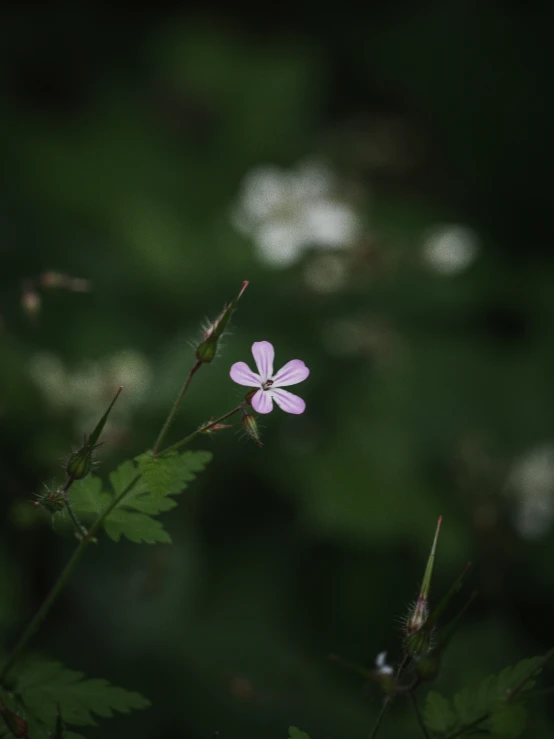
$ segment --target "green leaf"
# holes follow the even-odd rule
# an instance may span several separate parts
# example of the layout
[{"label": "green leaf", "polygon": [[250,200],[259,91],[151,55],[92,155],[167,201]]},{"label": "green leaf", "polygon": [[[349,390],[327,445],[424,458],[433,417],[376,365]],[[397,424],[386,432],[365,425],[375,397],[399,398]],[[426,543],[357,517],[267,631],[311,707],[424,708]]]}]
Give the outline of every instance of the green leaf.
[{"label": "green leaf", "polygon": [[67,668],[58,662],[39,661],[26,663],[15,676],[14,695],[32,717],[50,727],[55,727],[59,707],[65,724],[78,725],[96,725],[95,716],[106,718],[112,717],[115,711],[127,713],[134,709],[143,709],[149,706],[150,702],[140,694],[114,686],[104,679],[85,679],[84,674]]},{"label": "green leaf", "polygon": [[310,739],[309,735],[306,733],[293,726],[289,726],[289,738],[292,739]]},{"label": "green leaf", "polygon": [[[454,705],[457,715],[460,724],[471,723],[487,713],[498,710],[508,696],[510,691],[528,676],[537,675],[540,671],[539,667],[542,662],[542,656],[523,660],[513,666],[508,667],[498,674],[489,676],[476,686],[466,687],[454,697]],[[526,684],[526,691],[534,685],[534,681],[529,679]]]},{"label": "green leaf", "polygon": [[498,705],[493,711],[489,719],[483,723],[483,727],[488,729],[493,736],[502,739],[517,739],[522,733],[526,724],[527,712],[524,706],[516,703],[506,704],[505,702]]},{"label": "green leaf", "polygon": [[122,508],[117,508],[108,518],[104,525],[107,534],[113,541],[118,542],[122,535],[135,543],[171,543],[171,537],[165,530],[161,522],[147,515],[141,513],[129,511]]},{"label": "green leaf", "polygon": [[161,497],[181,492],[191,480],[195,479],[195,473],[203,470],[212,457],[211,452],[199,451],[188,451],[181,453],[176,452],[160,457],[153,457],[151,453],[142,454],[136,458],[138,469],[141,472],[145,487],[150,493]]},{"label": "green leaf", "polygon": [[424,710],[424,716],[427,727],[433,731],[445,733],[449,731],[456,724],[456,715],[451,708],[449,701],[443,697],[436,691],[430,691],[427,695]]},{"label": "green leaf", "polygon": [[127,460],[109,475],[112,493],[103,492],[100,478],[90,475],[74,484],[70,490],[72,507],[78,517],[88,522],[95,518],[135,480],[138,472],[142,475],[103,523],[109,537],[117,543],[123,536],[135,543],[170,543],[171,538],[160,521],[153,518],[174,508],[177,504],[171,496],[178,494],[196,477],[196,473],[203,470],[212,457],[211,453],[200,451],[188,451],[181,453],[176,453],[160,458],[155,458],[150,454],[144,454],[137,458],[137,463]]},{"label": "green leaf", "polygon": [[102,482],[100,478],[93,475],[90,475],[80,480],[74,482],[69,491],[68,495],[72,508],[81,515],[91,514],[96,516],[101,512],[103,508],[109,501],[109,496],[102,492]]},{"label": "green leaf", "polygon": [[543,656],[524,660],[513,666],[508,667],[498,674],[489,676],[475,686],[466,687],[454,696],[453,705],[437,693],[433,691],[428,694],[425,709],[425,721],[429,729],[443,733],[458,730],[475,722],[479,722],[479,728],[488,731],[490,735],[504,739],[517,739],[525,728],[526,712],[520,702],[507,703],[507,699],[515,688],[519,688],[519,697],[525,697],[525,692],[534,686],[534,677],[538,675],[544,662]]}]

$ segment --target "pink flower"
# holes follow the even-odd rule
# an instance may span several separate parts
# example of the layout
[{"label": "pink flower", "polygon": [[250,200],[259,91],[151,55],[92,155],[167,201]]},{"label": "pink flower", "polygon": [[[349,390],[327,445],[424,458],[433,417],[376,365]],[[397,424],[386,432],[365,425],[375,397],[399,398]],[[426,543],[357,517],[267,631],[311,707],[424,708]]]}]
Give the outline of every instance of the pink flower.
[{"label": "pink flower", "polygon": [[290,361],[274,374],[273,368],[274,356],[274,347],[270,342],[262,341],[252,344],[252,353],[256,363],[258,373],[253,372],[245,362],[238,362],[232,365],[230,372],[231,379],[239,385],[255,388],[259,388],[252,398],[251,403],[253,407],[258,413],[267,414],[273,410],[273,399],[284,412],[295,414],[300,414],[304,412],[306,405],[303,399],[292,393],[281,388],[299,383],[308,378],[309,370],[302,360],[295,359]]}]

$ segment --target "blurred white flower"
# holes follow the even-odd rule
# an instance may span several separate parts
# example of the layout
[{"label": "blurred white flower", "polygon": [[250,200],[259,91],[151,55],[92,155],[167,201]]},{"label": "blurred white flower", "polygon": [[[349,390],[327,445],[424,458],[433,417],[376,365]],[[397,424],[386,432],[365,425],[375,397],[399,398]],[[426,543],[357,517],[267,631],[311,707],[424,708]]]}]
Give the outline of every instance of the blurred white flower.
[{"label": "blurred white flower", "polygon": [[474,231],[465,225],[450,224],[437,226],[430,230],[424,238],[423,259],[435,271],[446,276],[457,274],[468,268],[476,259],[479,247],[477,237]]},{"label": "blurred white flower", "polygon": [[125,350],[100,360],[86,362],[74,371],[66,369],[60,358],[48,353],[39,353],[32,358],[29,369],[32,378],[51,405],[61,410],[75,411],[77,431],[84,433],[90,432],[112,398],[115,391],[119,386],[123,386],[124,391],[115,406],[105,429],[115,422],[126,423],[129,419],[131,409],[143,399],[151,380],[151,372],[147,361],[143,355],[133,350]]},{"label": "blurred white flower", "polygon": [[393,667],[386,662],[387,652],[382,650],[377,656],[375,661],[376,671],[381,675],[392,675],[394,671]]},{"label": "blurred white flower", "polygon": [[341,288],[346,280],[346,266],[343,259],[333,254],[324,254],[316,257],[308,262],[305,269],[304,274],[306,282],[310,288],[319,293],[331,293]]},{"label": "blurred white flower", "polygon": [[333,250],[348,247],[355,242],[359,229],[358,217],[352,208],[334,194],[335,183],[330,171],[320,163],[301,164],[295,171],[286,171],[276,167],[265,166],[255,169],[244,178],[238,201],[232,211],[232,221],[237,229],[254,239],[262,260],[273,267],[285,267],[297,261],[308,247]]},{"label": "blurred white flower", "polygon": [[515,461],[509,474],[507,486],[509,493],[516,496],[516,507],[514,515],[515,528],[526,538],[539,538],[547,533],[554,519],[554,444],[546,443],[532,449]]}]

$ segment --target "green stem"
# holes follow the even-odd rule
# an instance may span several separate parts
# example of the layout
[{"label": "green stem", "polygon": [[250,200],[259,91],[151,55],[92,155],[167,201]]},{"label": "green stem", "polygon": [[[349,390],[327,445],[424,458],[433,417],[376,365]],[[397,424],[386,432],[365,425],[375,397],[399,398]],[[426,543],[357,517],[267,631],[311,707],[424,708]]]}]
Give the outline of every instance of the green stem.
[{"label": "green stem", "polygon": [[425,738],[426,739],[431,739],[426,727],[418,705],[416,696],[413,691],[409,691],[408,696],[409,698],[417,718],[418,723]]},{"label": "green stem", "polygon": [[[393,696],[388,695],[385,700],[371,732],[369,739],[374,739],[377,735],[379,729],[393,702]],[[395,674],[395,681],[398,683],[404,671],[408,665],[411,659],[410,654],[406,652]]]},{"label": "green stem", "polygon": [[61,492],[62,492],[65,506],[75,528],[78,537],[81,537],[88,532],[85,527],[81,524],[78,518],[74,512],[69,499],[68,492],[70,488],[74,481],[74,478],[70,476],[67,480]]},{"label": "green stem", "polygon": [[371,732],[369,739],[375,739],[382,722],[391,706],[392,700],[390,696],[386,696],[385,700]]},{"label": "green stem", "polygon": [[152,450],[152,453],[155,457],[158,453],[158,450],[177,414],[180,405],[189,387],[193,377],[202,364],[198,359],[191,369],[172,408],[168,415],[166,420],[157,438]]},{"label": "green stem", "polygon": [[[141,474],[137,473],[134,477],[118,496],[109,504],[96,520],[88,531],[84,530],[74,513],[67,497],[67,492],[74,480],[70,476],[65,485],[63,491],[66,508],[76,528],[82,532],[82,538],[78,546],[32,620],[29,624],[5,662],[0,671],[0,685],[22,652],[45,619],[82,557],[88,544],[95,540],[94,536],[109,515],[121,502],[140,479]],[[180,404],[187,391],[193,376],[202,363],[198,361],[192,367],[179,395],[160,432],[153,448],[153,454],[155,455],[176,415]],[[164,450],[162,454],[175,450],[189,443],[201,433],[208,431],[214,426],[238,412],[244,407],[242,402],[238,407],[212,422],[207,423],[191,434],[180,441]]]},{"label": "green stem", "polygon": [[243,409],[245,403],[241,403],[239,406],[215,420],[205,424],[189,435],[158,453],[158,456],[162,456],[166,454],[177,450],[191,442],[199,435],[208,431],[215,426]]},{"label": "green stem", "polygon": [[48,614],[57,598],[65,586],[83,555],[87,546],[93,539],[94,535],[114,508],[118,505],[134,486],[141,477],[138,473],[123,490],[102,513],[83,537],[64,569],[56,581],[34,617],[17,643],[0,671],[0,684],[4,681],[6,676],[17,660],[20,654],[25,648]]},{"label": "green stem", "polygon": [[87,533],[87,529],[81,524],[73,510],[68,497],[67,493],[64,493],[64,501],[66,509],[71,519],[76,531],[78,537],[81,537]]},{"label": "green stem", "polygon": [[0,684],[2,683],[19,656],[44,620],[58,596],[68,581],[81,558],[88,542],[88,538],[83,538],[67,564],[32,620],[7,659],[0,672]]}]

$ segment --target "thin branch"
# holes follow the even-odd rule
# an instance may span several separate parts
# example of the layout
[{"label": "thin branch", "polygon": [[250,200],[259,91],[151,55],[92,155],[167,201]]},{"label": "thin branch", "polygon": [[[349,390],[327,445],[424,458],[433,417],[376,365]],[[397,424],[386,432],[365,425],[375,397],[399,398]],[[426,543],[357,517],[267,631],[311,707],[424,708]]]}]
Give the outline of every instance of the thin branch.
[{"label": "thin branch", "polygon": [[176,416],[182,401],[189,387],[193,377],[202,364],[198,359],[191,369],[171,410],[168,415],[164,424],[157,438],[152,450],[153,455],[156,456],[160,446]]},{"label": "thin branch", "polygon": [[428,732],[421,714],[415,693],[411,690],[408,694],[409,699],[411,703],[417,718],[418,723],[425,738],[426,739],[431,739],[429,732]]},{"label": "thin branch", "polygon": [[244,406],[244,401],[240,405],[217,419],[209,422],[200,427],[194,432],[185,437],[179,441],[157,453],[157,456],[162,456],[166,454],[177,450],[185,446],[201,434],[209,431],[218,424],[227,419],[238,412],[242,410]]}]

